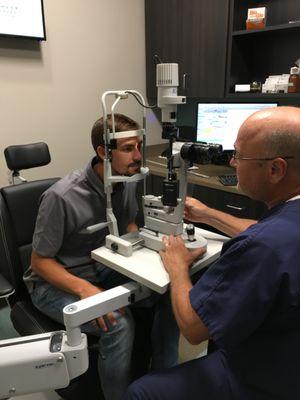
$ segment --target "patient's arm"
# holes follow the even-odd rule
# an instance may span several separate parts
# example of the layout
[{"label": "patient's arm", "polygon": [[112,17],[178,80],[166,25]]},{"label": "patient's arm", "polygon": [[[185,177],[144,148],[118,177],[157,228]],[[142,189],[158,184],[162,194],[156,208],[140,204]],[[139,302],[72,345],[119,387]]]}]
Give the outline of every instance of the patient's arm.
[{"label": "patient's arm", "polygon": [[[34,250],[31,257],[31,268],[36,274],[54,286],[64,291],[75,295],[79,297],[80,300],[102,292],[102,288],[95,286],[89,282],[72,274],[61,264],[53,258],[39,256]],[[97,319],[97,320],[102,330],[107,331],[108,328],[102,316]],[[115,325],[116,321],[112,313],[108,313],[108,318],[113,325]]]}]

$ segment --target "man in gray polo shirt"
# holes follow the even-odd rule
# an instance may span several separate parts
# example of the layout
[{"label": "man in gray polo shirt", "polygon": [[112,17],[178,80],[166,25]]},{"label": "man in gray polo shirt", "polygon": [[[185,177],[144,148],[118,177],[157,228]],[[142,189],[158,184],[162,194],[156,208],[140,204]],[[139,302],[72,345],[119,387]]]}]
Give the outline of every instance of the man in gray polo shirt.
[{"label": "man in gray polo shirt", "polygon": [[[88,297],[123,283],[129,279],[90,259],[90,251],[102,245],[109,230],[103,229],[89,235],[86,227],[106,221],[106,199],[103,183],[103,161],[104,156],[103,135],[103,121],[101,117],[94,125],[92,131],[92,142],[96,155],[85,169],[72,172],[48,189],[42,196],[33,239],[31,266],[25,274],[24,278],[35,306],[42,312],[58,322],[63,323],[62,309],[68,304]],[[134,332],[134,325],[130,310],[126,309],[110,313],[82,326],[82,331],[99,337],[99,375],[106,400],[119,400],[130,382],[130,363]],[[153,331],[160,336],[154,339],[154,353],[158,357],[152,361],[155,367],[169,367],[176,363],[177,355],[178,331],[168,302],[164,298],[154,320],[155,324]],[[120,234],[137,229],[135,220],[138,209],[135,183],[116,183],[112,195],[112,203]],[[141,155],[140,151],[141,141],[140,137],[128,137],[117,140],[117,148],[112,151],[112,170],[115,175],[131,175],[140,171]],[[138,129],[138,123],[121,114],[115,114],[115,128],[117,132]],[[111,129],[110,118],[108,124]]]}]

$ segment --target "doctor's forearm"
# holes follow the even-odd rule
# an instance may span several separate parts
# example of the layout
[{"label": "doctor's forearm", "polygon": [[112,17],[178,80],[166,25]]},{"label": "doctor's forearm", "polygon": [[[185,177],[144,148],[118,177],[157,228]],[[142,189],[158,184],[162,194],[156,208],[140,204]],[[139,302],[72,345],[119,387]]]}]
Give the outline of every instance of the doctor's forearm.
[{"label": "doctor's forearm", "polygon": [[189,291],[193,288],[187,271],[182,271],[171,278],[171,295],[173,310],[179,328],[184,337],[192,344],[198,344],[209,338],[208,330],[194,310],[191,305],[189,297]]},{"label": "doctor's forearm", "polygon": [[201,221],[217,229],[231,237],[233,237],[239,234],[245,230],[250,226],[258,222],[255,220],[239,218],[233,216],[227,213],[222,212],[215,209],[208,209],[205,219],[205,221]]}]

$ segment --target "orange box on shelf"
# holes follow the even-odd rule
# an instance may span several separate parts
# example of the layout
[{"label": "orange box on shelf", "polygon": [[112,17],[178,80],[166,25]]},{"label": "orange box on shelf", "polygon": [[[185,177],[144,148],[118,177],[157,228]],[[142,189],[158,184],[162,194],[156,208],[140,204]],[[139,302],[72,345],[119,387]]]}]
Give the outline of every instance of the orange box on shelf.
[{"label": "orange box on shelf", "polygon": [[253,20],[246,19],[246,29],[248,30],[252,30],[265,28],[266,24],[265,23],[265,19]]},{"label": "orange box on shelf", "polygon": [[265,28],[266,24],[266,7],[259,7],[255,8],[249,8],[246,23],[246,28],[247,30],[256,29],[260,29]]}]

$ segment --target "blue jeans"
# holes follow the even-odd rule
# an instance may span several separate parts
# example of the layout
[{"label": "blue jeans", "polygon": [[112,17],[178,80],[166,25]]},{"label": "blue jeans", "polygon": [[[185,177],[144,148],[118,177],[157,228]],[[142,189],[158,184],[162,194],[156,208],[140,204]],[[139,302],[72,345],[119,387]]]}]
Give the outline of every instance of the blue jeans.
[{"label": "blue jeans", "polygon": [[[128,306],[124,316],[114,311],[114,315],[118,322],[116,326],[109,326],[109,332],[104,332],[89,321],[81,326],[82,332],[99,337],[98,371],[104,395],[107,400],[120,400],[130,382],[131,370],[131,357],[134,334],[134,322]],[[151,335],[152,351],[151,369],[156,370],[173,366],[177,364],[178,356],[179,331],[172,310],[169,294],[162,295],[155,295],[134,305],[134,307],[149,308],[154,307],[154,318]],[[63,325],[63,307],[80,299],[76,296],[68,293],[54,287],[46,282],[36,282],[31,296],[33,304],[43,313]],[[105,289],[109,289],[124,283],[129,279],[107,268],[94,264],[79,276]]]}]

